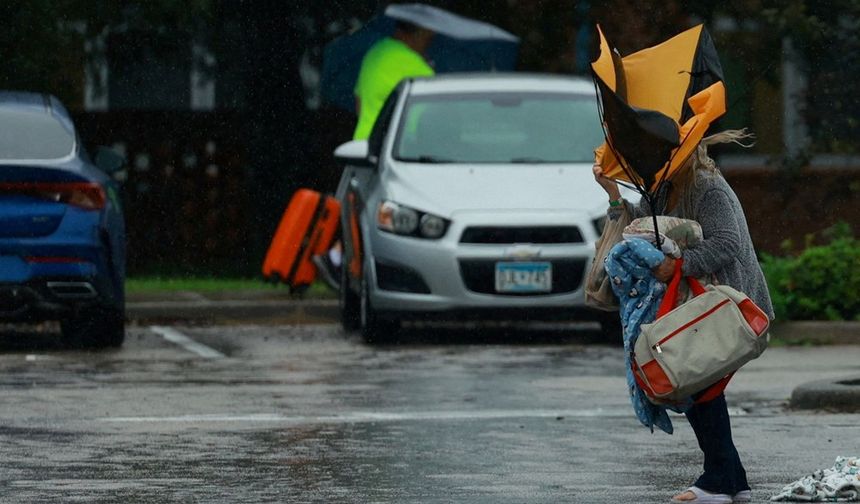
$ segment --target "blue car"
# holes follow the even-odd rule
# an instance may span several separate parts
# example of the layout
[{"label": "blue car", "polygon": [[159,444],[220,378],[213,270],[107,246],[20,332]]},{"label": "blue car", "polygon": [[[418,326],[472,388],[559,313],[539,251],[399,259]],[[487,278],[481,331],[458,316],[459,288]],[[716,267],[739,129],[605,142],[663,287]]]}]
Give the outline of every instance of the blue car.
[{"label": "blue car", "polygon": [[111,175],[123,168],[123,159],[111,149],[99,148],[92,159],[82,146],[69,113],[55,97],[41,94],[16,92],[0,92],[0,320],[14,322],[60,321],[64,339],[71,345],[93,348],[120,346],[124,339],[125,228],[116,184]]}]

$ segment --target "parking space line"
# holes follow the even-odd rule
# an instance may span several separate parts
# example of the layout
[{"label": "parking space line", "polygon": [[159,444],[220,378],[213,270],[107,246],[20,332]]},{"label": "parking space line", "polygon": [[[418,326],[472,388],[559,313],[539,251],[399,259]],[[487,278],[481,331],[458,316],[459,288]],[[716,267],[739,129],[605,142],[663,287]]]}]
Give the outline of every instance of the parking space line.
[{"label": "parking space line", "polygon": [[348,412],[337,415],[305,416],[290,416],[278,414],[264,413],[239,415],[231,414],[208,414],[153,417],[120,417],[104,418],[100,421],[112,423],[204,423],[208,422],[229,423],[253,422],[295,424],[342,424],[413,421],[474,420],[529,418],[588,417],[612,417],[624,415],[629,416],[627,411],[597,409],[578,410],[500,410],[381,412],[366,411]]},{"label": "parking space line", "polygon": [[187,350],[196,354],[204,358],[212,359],[223,358],[227,356],[218,351],[195,341],[173,328],[161,326],[150,326],[149,329],[153,332],[162,336],[165,340],[183,347]]},{"label": "parking space line", "polygon": [[[98,421],[109,423],[140,424],[153,424],[172,423],[177,424],[200,423],[273,423],[294,425],[333,424],[350,424],[431,421],[465,421],[478,420],[592,418],[631,418],[632,412],[629,407],[616,407],[570,410],[495,410],[447,411],[379,412],[367,411],[345,412],[339,415],[311,416],[291,416],[269,413],[262,413],[238,415],[234,414],[197,414],[173,416],[107,417]],[[748,412],[739,408],[729,408],[730,416],[747,416]]]}]

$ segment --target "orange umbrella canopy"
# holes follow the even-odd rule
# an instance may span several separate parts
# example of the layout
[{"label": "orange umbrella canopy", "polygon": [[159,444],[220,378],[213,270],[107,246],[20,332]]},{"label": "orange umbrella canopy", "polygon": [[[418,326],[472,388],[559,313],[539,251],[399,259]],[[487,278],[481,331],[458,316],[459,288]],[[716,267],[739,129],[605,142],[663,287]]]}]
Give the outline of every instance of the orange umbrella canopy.
[{"label": "orange umbrella canopy", "polygon": [[642,192],[653,194],[663,181],[670,179],[683,166],[713,122],[726,112],[726,95],[721,66],[712,39],[703,25],[698,25],[662,43],[623,57],[611,47],[599,26],[600,46],[599,57],[592,64],[594,79],[599,91],[602,117],[607,141],[595,150],[596,160],[603,167],[604,175],[613,179],[630,181]]}]

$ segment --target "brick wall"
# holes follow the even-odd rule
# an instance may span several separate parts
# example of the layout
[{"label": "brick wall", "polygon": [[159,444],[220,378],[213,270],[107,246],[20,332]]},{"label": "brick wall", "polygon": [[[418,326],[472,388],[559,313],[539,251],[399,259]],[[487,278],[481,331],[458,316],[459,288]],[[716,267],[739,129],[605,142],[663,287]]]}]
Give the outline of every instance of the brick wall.
[{"label": "brick wall", "polygon": [[802,248],[807,234],[818,232],[840,221],[848,222],[856,233],[860,233],[860,166],[844,166],[840,167],[808,167],[794,173],[763,167],[746,167],[742,169],[725,169],[725,176],[737,194],[744,208],[752,237],[757,250],[776,254],[785,240],[792,240],[796,247]]}]

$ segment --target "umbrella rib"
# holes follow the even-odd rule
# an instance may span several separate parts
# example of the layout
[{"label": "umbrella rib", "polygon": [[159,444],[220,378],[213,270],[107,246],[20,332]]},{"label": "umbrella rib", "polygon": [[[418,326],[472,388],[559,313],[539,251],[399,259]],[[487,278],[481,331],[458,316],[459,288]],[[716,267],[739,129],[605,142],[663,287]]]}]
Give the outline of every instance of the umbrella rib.
[{"label": "umbrella rib", "polygon": [[[644,187],[644,183],[641,184],[637,182],[637,177],[635,176],[635,172],[624,163],[626,162],[615,149],[611,141],[610,141],[607,129],[605,125],[603,108],[602,103],[600,98],[601,94],[593,75],[593,82],[595,89],[601,128],[603,132],[606,143],[615,156],[616,160],[624,172],[630,179],[630,181],[636,191],[643,195],[646,191]],[[627,185],[622,183],[624,186],[631,187]],[[620,183],[617,179],[615,183]]]},{"label": "umbrella rib", "polygon": [[624,181],[620,180],[614,180],[617,184],[629,189],[638,191],[637,187],[631,183],[628,183]]},{"label": "umbrella rib", "polygon": [[[634,188],[641,194],[647,192],[644,183],[637,182],[637,177],[635,171],[631,168],[623,157],[616,150],[609,139],[609,137],[604,126],[604,136],[607,144],[615,156],[616,160],[624,172],[630,179],[630,181]],[[617,179],[615,183],[620,183]]]},{"label": "umbrella rib", "polygon": [[[610,140],[603,116],[603,110],[602,103],[600,99],[600,92],[593,75],[593,81],[597,97],[598,105],[598,111],[601,117],[601,126],[607,146],[611,149],[622,169],[634,185],[636,189],[649,205],[653,221],[656,246],[657,250],[662,250],[662,242],[658,227],[657,215],[655,206],[656,194],[652,194],[644,187],[644,179],[641,184],[637,182],[637,177],[633,175],[633,171],[615,149]],[[658,186],[658,190],[663,181],[662,179]]]},{"label": "umbrella rib", "polygon": [[657,248],[661,250],[661,239],[658,228],[658,222],[656,216],[656,209],[653,203],[656,203],[656,197],[660,192],[668,179],[669,168],[680,150],[692,133],[698,120],[690,129],[687,134],[681,142],[668,161],[666,168],[664,169],[659,181],[655,187],[654,194],[649,203],[650,207],[651,205],[655,237],[657,244]]},{"label": "umbrella rib", "polygon": [[659,232],[658,225],[657,215],[653,203],[648,203],[651,207],[652,211],[652,216],[654,228],[654,232],[656,244],[657,249],[662,251],[662,243],[661,236]]},{"label": "umbrella rib", "polygon": [[[668,161],[667,166],[663,171],[660,180],[655,188],[655,193],[659,191],[662,187],[664,183],[668,178],[669,168],[680,150],[681,146],[683,146],[692,133],[694,129],[698,122],[698,119],[695,124],[691,127],[687,134],[680,143],[673,153]],[[692,152],[689,154],[692,155]]]}]

